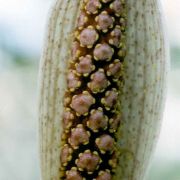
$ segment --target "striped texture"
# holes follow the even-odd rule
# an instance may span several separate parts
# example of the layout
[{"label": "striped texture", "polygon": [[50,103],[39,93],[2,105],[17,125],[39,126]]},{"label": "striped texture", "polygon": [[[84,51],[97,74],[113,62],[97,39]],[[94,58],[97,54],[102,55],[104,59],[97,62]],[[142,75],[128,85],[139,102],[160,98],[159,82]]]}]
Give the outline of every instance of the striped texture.
[{"label": "striped texture", "polygon": [[[39,112],[40,148],[41,168],[42,180],[58,180],[60,177],[59,171],[60,163],[60,136],[62,128],[61,125],[61,119],[63,108],[63,100],[64,92],[66,88],[66,78],[67,61],[66,61],[69,56],[70,52],[69,46],[71,42],[72,38],[72,31],[75,25],[76,17],[79,10],[79,6],[80,0],[68,0],[66,1],[62,0],[58,0],[53,6],[51,16],[49,20],[47,36],[43,53],[41,60],[40,69],[40,80],[39,87],[40,91],[39,106]],[[71,12],[72,17],[68,15],[68,12]]]},{"label": "striped texture", "polygon": [[167,60],[166,45],[164,37],[163,29],[159,5],[157,0],[140,0],[136,1],[132,0],[128,0],[128,5],[127,44],[128,52],[125,61],[125,79],[124,94],[121,98],[123,118],[124,121],[119,131],[119,147],[121,151],[119,166],[117,172],[117,176],[113,179],[132,180],[143,180],[146,172],[148,164],[155,146],[159,133],[164,105],[164,98],[166,90],[166,82]]},{"label": "striped texture", "polygon": [[[123,123],[118,134],[120,154],[120,160],[116,175],[113,179],[117,180],[139,180],[143,179],[150,158],[159,132],[163,107],[163,99],[165,92],[166,69],[167,55],[165,51],[165,47],[164,38],[158,5],[156,0],[127,0],[128,10],[128,18],[127,45],[128,49],[127,56],[125,60],[125,82],[124,93],[121,97],[123,118]],[[60,161],[59,157],[60,149],[60,135],[62,131],[62,116],[64,92],[66,88],[66,78],[67,60],[69,56],[70,46],[72,38],[72,34],[79,10],[80,0],[58,0],[53,7],[48,26],[48,31],[40,66],[39,109],[39,117],[41,168],[42,180],[60,180],[60,175],[59,171],[60,165]]]}]

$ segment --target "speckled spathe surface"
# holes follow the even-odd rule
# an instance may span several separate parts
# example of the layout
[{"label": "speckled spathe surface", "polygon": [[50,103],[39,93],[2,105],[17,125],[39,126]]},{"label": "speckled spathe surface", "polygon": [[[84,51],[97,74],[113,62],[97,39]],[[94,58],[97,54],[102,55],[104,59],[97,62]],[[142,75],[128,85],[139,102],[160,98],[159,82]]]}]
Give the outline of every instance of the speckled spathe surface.
[{"label": "speckled spathe surface", "polygon": [[[140,0],[139,1],[127,0],[128,14],[127,21],[127,55],[125,61],[125,77],[124,94],[121,95],[123,122],[117,135],[118,139],[119,151],[120,149],[118,168],[115,174],[114,179],[130,180],[143,179],[146,168],[159,130],[161,117],[163,106],[163,102],[166,67],[166,56],[164,38],[162,31],[161,21],[157,2],[148,0],[144,1]],[[66,84],[67,66],[67,60],[70,56],[69,49],[73,39],[72,31],[75,26],[75,22],[79,13],[79,1],[57,1],[54,7],[49,26],[49,32],[41,63],[41,83],[40,118],[41,150],[42,178],[46,180],[53,179],[58,180],[60,176],[59,172],[61,165],[60,166],[59,154],[61,147],[60,135],[62,132],[62,116],[64,103],[63,99],[65,91],[67,88]],[[98,51],[102,47],[107,49],[107,51],[111,52],[109,48],[104,46],[97,46]],[[103,56],[99,54],[96,58],[98,62]],[[111,160],[111,167],[113,165],[117,157]],[[98,40],[96,34],[92,32],[95,38],[93,42]],[[100,174],[108,176],[109,172],[107,171]],[[96,154],[85,152],[90,157]],[[69,103],[70,99],[67,96],[65,103]],[[108,54],[105,58],[109,59],[112,55]],[[92,71],[93,67],[89,67],[88,73]],[[123,51],[118,54],[123,56]],[[76,42],[76,47],[79,48],[79,46]],[[76,174],[75,169],[71,170]]]}]

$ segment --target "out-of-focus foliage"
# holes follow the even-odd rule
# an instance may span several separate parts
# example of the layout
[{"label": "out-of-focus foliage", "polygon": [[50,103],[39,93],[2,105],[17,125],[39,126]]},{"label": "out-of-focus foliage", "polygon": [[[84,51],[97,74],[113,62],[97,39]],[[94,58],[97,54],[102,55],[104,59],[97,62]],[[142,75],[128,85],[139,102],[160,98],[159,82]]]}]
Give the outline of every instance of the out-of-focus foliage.
[{"label": "out-of-focus foliage", "polygon": [[172,162],[166,163],[166,161],[164,161],[164,163],[161,161],[158,162],[156,159],[156,162],[153,163],[154,166],[149,173],[148,179],[146,180],[180,180],[180,164],[177,160],[177,162]]},{"label": "out-of-focus foliage", "polygon": [[176,69],[180,68],[180,47],[174,46],[172,47],[171,47],[170,51],[171,63],[171,67]]}]

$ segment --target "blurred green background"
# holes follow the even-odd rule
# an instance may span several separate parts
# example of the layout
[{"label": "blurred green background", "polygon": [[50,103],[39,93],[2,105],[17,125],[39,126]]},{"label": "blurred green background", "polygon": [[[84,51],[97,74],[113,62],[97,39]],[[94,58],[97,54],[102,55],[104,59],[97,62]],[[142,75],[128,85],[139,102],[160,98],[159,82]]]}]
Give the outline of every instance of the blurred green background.
[{"label": "blurred green background", "polygon": [[[0,180],[39,180],[38,140],[37,101],[37,87],[38,69],[40,54],[42,48],[45,26],[49,8],[52,0],[0,0]],[[170,42],[171,65],[170,69],[168,87],[168,93],[164,115],[164,119],[160,136],[146,180],[180,180],[180,109],[180,47],[180,24],[178,23],[180,16],[180,10],[179,0],[164,0],[162,3],[166,21],[167,31],[167,36]]]}]

